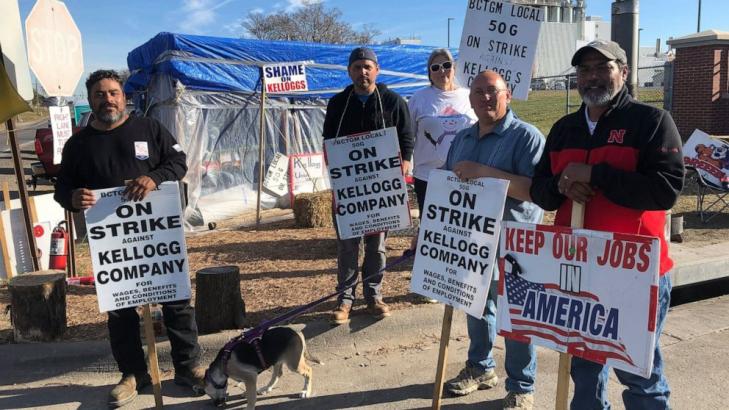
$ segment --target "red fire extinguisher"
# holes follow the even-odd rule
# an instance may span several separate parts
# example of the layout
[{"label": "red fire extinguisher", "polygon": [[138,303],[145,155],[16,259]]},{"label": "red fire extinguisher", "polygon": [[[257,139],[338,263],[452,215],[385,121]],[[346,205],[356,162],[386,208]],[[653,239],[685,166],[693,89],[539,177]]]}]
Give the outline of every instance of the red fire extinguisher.
[{"label": "red fire extinguisher", "polygon": [[61,221],[54,229],[51,236],[51,240],[49,256],[49,269],[65,270],[69,245],[68,242],[68,233],[65,227],[67,221]]}]

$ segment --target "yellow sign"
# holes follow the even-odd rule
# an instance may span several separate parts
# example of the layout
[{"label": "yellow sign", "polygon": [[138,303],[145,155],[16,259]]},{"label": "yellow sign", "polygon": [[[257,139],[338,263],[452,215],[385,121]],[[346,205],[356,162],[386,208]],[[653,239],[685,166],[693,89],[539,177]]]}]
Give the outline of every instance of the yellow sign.
[{"label": "yellow sign", "polygon": [[13,116],[31,110],[26,101],[22,99],[10,81],[4,67],[0,64],[0,123],[3,123]]}]

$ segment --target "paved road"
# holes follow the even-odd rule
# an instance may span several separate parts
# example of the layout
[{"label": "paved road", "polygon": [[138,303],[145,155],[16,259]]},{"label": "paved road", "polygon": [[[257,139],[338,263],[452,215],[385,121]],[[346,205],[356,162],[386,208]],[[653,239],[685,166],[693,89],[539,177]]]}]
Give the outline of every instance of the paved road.
[{"label": "paved road", "polygon": [[[423,305],[399,312],[378,323],[363,315],[355,316],[349,326],[332,327],[322,322],[309,323],[304,329],[311,354],[323,361],[325,365],[314,365],[314,398],[298,399],[293,396],[303,387],[299,376],[287,371],[277,389],[269,395],[259,398],[259,409],[409,409],[430,407],[443,308],[439,305]],[[0,345],[0,408],[91,409],[104,407],[107,393],[118,378],[105,341],[98,342],[16,345]],[[729,396],[726,382],[729,378],[729,296],[722,296],[671,308],[661,340],[666,358],[666,371],[673,391],[672,404],[675,409],[725,409]],[[163,386],[165,408],[176,409],[214,408],[206,397],[190,397],[185,390],[172,384],[167,342],[159,342],[161,366],[165,371]],[[554,352],[539,348],[539,366],[535,409],[550,409],[555,392],[558,355]],[[444,398],[443,409],[499,409],[505,393],[501,382],[496,389],[479,391],[462,398]],[[463,313],[455,313],[446,370],[449,377],[456,374],[465,358],[468,344]],[[210,361],[233,332],[201,337],[206,363]],[[609,388],[610,399],[616,409],[622,408],[620,386],[612,375]],[[231,386],[228,408],[244,408],[243,391]],[[129,409],[151,408],[154,403],[151,391],[145,391]],[[498,376],[503,380],[503,339],[498,337],[495,352]],[[270,372],[263,372],[260,384],[268,380]]]},{"label": "paved road", "polygon": [[[18,129],[17,134],[18,142],[24,169],[25,179],[29,181],[31,174],[30,163],[39,161],[34,150],[34,138],[36,128],[47,126],[47,120],[41,120],[33,123],[21,123],[16,125]],[[18,198],[17,187],[17,180],[14,172],[12,156],[9,145],[6,130],[0,131],[0,177],[4,180],[8,181],[12,200]],[[28,191],[30,195],[39,195],[53,191],[53,186],[42,180],[34,191],[32,188]]]}]

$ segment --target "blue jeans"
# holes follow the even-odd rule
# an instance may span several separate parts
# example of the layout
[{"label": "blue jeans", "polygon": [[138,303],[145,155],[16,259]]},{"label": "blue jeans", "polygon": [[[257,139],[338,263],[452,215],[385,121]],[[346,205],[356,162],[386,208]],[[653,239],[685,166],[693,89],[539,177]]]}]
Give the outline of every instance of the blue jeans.
[{"label": "blue jeans", "polygon": [[[659,339],[670,303],[671,281],[669,272],[660,278],[655,346],[652,372],[650,378],[646,378],[619,370],[615,370],[616,375],[621,383],[627,387],[622,394],[624,405],[627,410],[638,409],[644,410],[663,409],[669,409],[670,388],[663,372],[663,360],[660,348]],[[609,367],[575,357],[572,360],[571,374],[574,385],[574,394],[571,404],[571,410],[611,409],[607,394],[607,388],[609,372]]]},{"label": "blue jeans", "polygon": [[[497,280],[491,283],[483,318],[478,319],[467,314],[467,327],[470,340],[468,354],[468,365],[487,371],[495,367],[492,351],[493,343],[496,336],[496,301],[498,285]],[[505,338],[505,369],[508,377],[505,384],[506,390],[510,392],[521,393],[533,392],[537,366],[535,349],[532,345]]]}]

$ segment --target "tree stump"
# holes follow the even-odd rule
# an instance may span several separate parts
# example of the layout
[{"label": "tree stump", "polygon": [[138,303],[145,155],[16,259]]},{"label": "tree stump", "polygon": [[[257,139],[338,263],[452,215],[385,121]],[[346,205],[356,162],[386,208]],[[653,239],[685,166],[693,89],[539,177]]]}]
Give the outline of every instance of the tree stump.
[{"label": "tree stump", "polygon": [[66,276],[64,271],[54,270],[47,270],[33,272],[16,276],[9,281],[8,288],[10,296],[11,312],[11,319],[14,331],[14,341],[19,342],[44,342],[57,340],[65,331],[67,326],[66,309]]},{"label": "tree stump", "polygon": [[207,333],[216,332],[223,329],[236,329],[243,328],[245,321],[245,305],[241,295],[239,270],[237,266],[222,266],[205,268],[196,273],[196,300],[195,305],[196,319],[199,333]]},{"label": "tree stump", "polygon": [[333,227],[332,210],[332,195],[330,190],[312,193],[304,193],[296,195],[293,206],[294,215],[297,226],[306,228],[321,227]]}]

